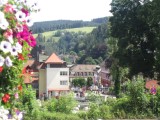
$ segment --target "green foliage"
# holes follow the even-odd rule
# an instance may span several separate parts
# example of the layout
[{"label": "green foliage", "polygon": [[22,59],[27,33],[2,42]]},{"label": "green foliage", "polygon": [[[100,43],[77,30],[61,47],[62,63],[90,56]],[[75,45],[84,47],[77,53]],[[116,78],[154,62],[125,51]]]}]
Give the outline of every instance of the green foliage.
[{"label": "green foliage", "polygon": [[68,114],[72,112],[71,111],[77,104],[77,103],[73,97],[74,96],[70,93],[71,94],[61,96],[57,99],[53,98],[49,100],[44,102],[43,104],[43,108],[44,107],[48,110],[46,111],[53,112],[59,112]]},{"label": "green foliage", "polygon": [[34,34],[35,33],[43,33],[43,32],[56,30],[63,29],[72,28],[76,28],[74,29],[81,27],[92,27],[92,26],[94,27],[99,25],[103,23],[106,23],[108,21],[108,17],[103,17],[105,18],[98,18],[91,20],[93,21],[89,21],[73,20],[75,21],[71,20],[73,21],[69,20],[58,20],[50,21],[38,22],[34,23],[34,24],[31,28]]},{"label": "green foliage", "polygon": [[86,80],[83,78],[76,78],[72,80],[72,85],[76,87],[82,87],[86,85]]},{"label": "green foliage", "polygon": [[[77,53],[73,56],[77,63],[89,64],[99,64],[106,58],[107,54],[107,45],[103,43],[105,43],[105,42],[107,31],[107,25],[105,24],[101,24],[103,25],[98,26],[98,28],[93,29],[93,26],[90,31],[90,33],[84,32],[86,30],[84,29],[88,30],[88,28],[80,28],[68,30],[58,30],[57,32],[55,31],[39,34],[38,33],[37,40],[38,41],[37,43],[42,46],[43,50],[45,50],[46,54],[49,55],[53,52],[57,52],[55,53],[60,54],[66,55],[65,60],[67,60],[68,63],[73,63],[68,59],[72,59],[71,58],[67,56],[71,51],[75,53]],[[31,52],[35,54],[31,56],[36,56],[36,52]],[[79,32],[75,32],[78,30],[79,30]]]},{"label": "green foliage", "polygon": [[56,107],[58,100],[54,98],[52,98],[52,99],[47,101],[46,108],[47,106],[48,111],[52,112],[56,111]]},{"label": "green foliage", "polygon": [[93,81],[92,77],[88,77],[87,80],[87,84],[86,82],[87,87],[88,87],[92,86],[93,82]]},{"label": "green foliage", "polygon": [[86,98],[91,102],[94,103],[101,104],[103,101],[103,99],[100,95],[93,92],[88,92],[88,94]]},{"label": "green foliage", "polygon": [[33,88],[29,85],[27,88],[24,84],[23,89],[23,90],[21,94],[22,94],[22,97],[21,97],[16,105],[17,108],[21,110],[24,110],[27,114],[31,114],[34,109],[39,108],[39,105],[36,99],[36,92],[37,91],[33,90]]},{"label": "green foliage", "polygon": [[102,105],[99,107],[100,113],[100,118],[105,119],[111,119],[112,117],[111,111],[109,110],[111,110],[109,106],[107,105]]},{"label": "green foliage", "polygon": [[92,103],[91,102],[90,108],[88,112],[88,118],[90,119],[94,119],[94,120],[99,118],[100,116],[100,112],[101,112],[99,108],[99,105]]},{"label": "green foliage", "polygon": [[114,15],[110,18],[111,26],[111,35],[112,37],[117,39],[118,41],[117,45],[119,49],[115,52],[115,56],[119,61],[118,65],[122,67],[127,67],[130,69],[129,73],[130,77],[136,75],[141,72],[145,76],[153,78],[155,72],[159,73],[160,64],[159,63],[159,52],[160,48],[159,43],[160,34],[159,23],[159,17],[157,17],[159,9],[157,6],[159,4],[158,0],[142,0],[144,1],[138,0],[124,0],[120,1],[116,0],[113,0],[111,4],[112,8],[111,11]]},{"label": "green foliage", "polygon": [[71,111],[77,104],[77,103],[74,99],[72,94],[67,94],[69,95],[64,95],[59,97],[58,99],[54,98],[50,99],[51,100],[44,101],[43,100],[42,105],[41,107],[37,107],[35,106],[31,113],[25,114],[24,119],[27,120],[34,120],[32,119],[37,120],[79,120],[81,119],[77,116],[79,115],[73,115],[71,112]]},{"label": "green foliage", "polygon": [[77,116],[79,115],[67,114],[54,112],[53,114],[53,112],[43,111],[45,112],[41,111],[35,111],[39,113],[35,116],[31,116],[27,115],[29,116],[24,116],[24,120],[34,120],[32,119],[37,120],[83,120]]},{"label": "green foliage", "polygon": [[69,95],[65,96],[61,96],[58,100],[55,105],[55,108],[56,112],[60,112],[64,113],[68,114],[66,113],[71,113],[71,110],[74,109],[72,108],[76,106],[76,102],[73,97],[72,95]]}]

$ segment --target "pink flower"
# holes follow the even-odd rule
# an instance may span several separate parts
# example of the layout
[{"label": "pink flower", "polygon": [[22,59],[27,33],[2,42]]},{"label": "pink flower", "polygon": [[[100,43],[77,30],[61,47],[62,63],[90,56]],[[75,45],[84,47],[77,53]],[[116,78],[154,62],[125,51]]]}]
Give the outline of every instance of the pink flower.
[{"label": "pink flower", "polygon": [[28,44],[32,47],[36,46],[36,40],[31,34],[30,39],[30,43]]},{"label": "pink flower", "polygon": [[24,14],[25,12],[26,17],[30,15],[29,14],[28,10],[27,10],[23,8],[21,10]]},{"label": "pink flower", "polygon": [[17,100],[19,97],[18,93],[14,93],[16,94],[14,95]]},{"label": "pink flower", "polygon": [[13,44],[13,34],[12,29],[8,29],[6,32],[5,31],[3,35],[5,38],[6,39],[11,43]]},{"label": "pink flower", "polygon": [[23,41],[26,41],[27,42],[29,46],[34,47],[36,44],[36,40],[33,36],[32,33],[31,33],[26,25],[23,25],[23,31],[18,33],[17,34],[16,36],[19,41],[19,43],[23,43]]},{"label": "pink flower", "polygon": [[4,11],[7,12],[13,13],[14,11],[13,6],[10,4],[6,4],[4,8]]}]

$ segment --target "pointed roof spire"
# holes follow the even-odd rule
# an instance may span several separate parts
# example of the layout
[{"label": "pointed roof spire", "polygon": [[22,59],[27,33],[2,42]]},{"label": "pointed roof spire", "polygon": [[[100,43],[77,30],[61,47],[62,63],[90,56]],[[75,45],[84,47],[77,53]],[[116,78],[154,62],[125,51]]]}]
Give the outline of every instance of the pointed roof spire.
[{"label": "pointed roof spire", "polygon": [[52,53],[45,62],[47,64],[51,63],[58,64],[63,64],[65,62],[59,58],[55,53]]}]

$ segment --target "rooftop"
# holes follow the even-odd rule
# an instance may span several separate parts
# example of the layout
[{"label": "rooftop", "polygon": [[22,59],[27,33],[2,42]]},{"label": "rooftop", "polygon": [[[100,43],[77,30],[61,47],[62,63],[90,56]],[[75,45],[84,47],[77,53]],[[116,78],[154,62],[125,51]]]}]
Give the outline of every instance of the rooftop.
[{"label": "rooftop", "polygon": [[65,62],[63,61],[54,53],[52,53],[47,59],[45,62],[47,64],[51,63],[58,64],[63,64]]},{"label": "rooftop", "polygon": [[96,69],[97,65],[89,65],[81,64],[83,65],[77,64],[79,65],[73,65],[75,66],[71,67],[71,71],[78,72],[85,72],[94,71]]}]

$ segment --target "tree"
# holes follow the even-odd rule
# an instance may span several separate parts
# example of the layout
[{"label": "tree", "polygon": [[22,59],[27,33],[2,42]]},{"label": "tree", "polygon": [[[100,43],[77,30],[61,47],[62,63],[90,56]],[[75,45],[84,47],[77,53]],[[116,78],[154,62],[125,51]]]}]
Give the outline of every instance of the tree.
[{"label": "tree", "polygon": [[155,13],[155,11],[160,8],[156,7],[156,3],[159,4],[158,0],[148,1],[150,0],[120,0],[122,1],[117,0],[113,0],[111,4],[112,7],[111,11],[113,15],[110,19],[111,25],[111,36],[118,39],[118,49],[115,55],[119,62],[118,64],[122,67],[129,67],[130,69],[130,76],[136,75],[137,74],[141,72],[146,76],[148,77],[152,77],[154,76],[154,72],[159,68],[159,62],[158,64],[159,58],[158,59],[160,47],[158,43],[159,43],[160,34],[159,23],[158,24],[159,19]]},{"label": "tree", "polygon": [[74,85],[76,87],[82,87],[86,85],[86,80],[83,78],[76,78],[72,80],[72,85]]},{"label": "tree", "polygon": [[88,87],[92,86],[93,82],[93,81],[92,77],[88,77],[87,80],[87,84],[86,82],[87,87]]}]

